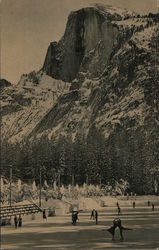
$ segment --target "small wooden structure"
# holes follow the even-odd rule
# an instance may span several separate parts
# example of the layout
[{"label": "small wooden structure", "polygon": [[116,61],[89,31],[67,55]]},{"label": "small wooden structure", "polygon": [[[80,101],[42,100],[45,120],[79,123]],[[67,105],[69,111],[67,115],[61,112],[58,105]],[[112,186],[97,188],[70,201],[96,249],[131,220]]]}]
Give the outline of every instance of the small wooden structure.
[{"label": "small wooden structure", "polygon": [[42,210],[37,204],[33,204],[29,203],[31,204],[21,205],[4,206],[1,206],[0,209],[0,218],[1,220],[7,218],[11,218],[12,216],[19,215],[23,215],[32,214],[40,212],[42,212]]}]

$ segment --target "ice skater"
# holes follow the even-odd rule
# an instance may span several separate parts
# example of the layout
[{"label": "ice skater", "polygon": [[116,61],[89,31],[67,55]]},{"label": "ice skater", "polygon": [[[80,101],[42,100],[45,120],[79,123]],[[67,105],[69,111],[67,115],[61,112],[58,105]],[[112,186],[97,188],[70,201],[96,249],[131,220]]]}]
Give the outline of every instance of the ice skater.
[{"label": "ice skater", "polygon": [[19,215],[18,222],[18,226],[21,227],[22,227],[22,219],[21,215]]},{"label": "ice skater", "polygon": [[98,212],[99,211],[95,210],[95,214],[96,226],[98,223]]},{"label": "ice skater", "polygon": [[118,215],[121,215],[121,209],[119,205],[118,206]]},{"label": "ice skater", "polygon": [[77,222],[78,218],[78,212],[72,212],[72,225],[74,225],[75,226]]},{"label": "ice skater", "polygon": [[124,239],[123,234],[123,230],[131,230],[133,229],[126,228],[122,226],[122,222],[121,222],[120,218],[117,218],[113,220],[113,226],[106,230],[110,233],[111,233],[113,242],[115,239],[115,229],[118,228],[119,228],[120,232],[120,237],[122,238],[120,238],[123,242]]},{"label": "ice skater", "polygon": [[14,223],[16,230],[18,225],[18,220],[16,215],[15,214],[14,221]]},{"label": "ice skater", "polygon": [[44,219],[47,220],[46,214],[46,210],[44,208],[43,213],[43,221]]},{"label": "ice skater", "polygon": [[95,209],[93,209],[91,213],[91,215],[90,219],[93,219],[94,221],[95,217]]}]

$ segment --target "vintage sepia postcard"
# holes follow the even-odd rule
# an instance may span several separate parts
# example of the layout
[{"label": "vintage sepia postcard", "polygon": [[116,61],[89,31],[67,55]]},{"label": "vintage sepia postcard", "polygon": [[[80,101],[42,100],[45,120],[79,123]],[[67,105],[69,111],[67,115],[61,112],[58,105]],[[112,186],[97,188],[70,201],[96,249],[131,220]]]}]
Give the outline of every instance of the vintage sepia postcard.
[{"label": "vintage sepia postcard", "polygon": [[0,69],[1,126],[0,134],[1,144],[0,177],[0,250],[6,250],[109,250],[114,249],[129,250],[148,249],[155,250],[159,249],[159,46],[159,1],[155,0],[0,0],[0,43],[1,60]]}]

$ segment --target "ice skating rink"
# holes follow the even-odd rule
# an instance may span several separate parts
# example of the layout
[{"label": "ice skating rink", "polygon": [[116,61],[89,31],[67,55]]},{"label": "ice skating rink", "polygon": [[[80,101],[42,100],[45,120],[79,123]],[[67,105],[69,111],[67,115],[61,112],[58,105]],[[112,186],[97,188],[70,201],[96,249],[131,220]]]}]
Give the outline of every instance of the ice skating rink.
[{"label": "ice skating rink", "polygon": [[116,208],[114,207],[108,207],[99,209],[99,221],[98,225],[95,225],[95,221],[90,220],[90,211],[84,212],[85,211],[79,213],[79,220],[76,226],[71,225],[71,214],[65,215],[64,216],[48,217],[47,221],[43,221],[42,216],[32,221],[24,221],[22,228],[15,229],[13,225],[11,226],[1,228],[2,240],[1,245],[1,249],[6,249],[10,250],[15,249],[20,250],[27,249],[45,249],[66,250],[64,249],[75,250],[79,249],[84,250],[93,250],[97,249],[101,250],[108,249],[126,249],[124,250],[133,249],[144,249],[142,250],[150,249],[154,250],[159,248],[159,207],[156,207],[154,212],[150,207],[138,207],[134,209],[130,207],[122,207],[122,215],[120,216],[123,226],[128,227],[133,229],[133,231],[124,231],[124,241],[120,241],[119,233],[116,229],[115,241],[112,241],[111,236],[106,230],[112,223],[113,219],[117,217]]}]

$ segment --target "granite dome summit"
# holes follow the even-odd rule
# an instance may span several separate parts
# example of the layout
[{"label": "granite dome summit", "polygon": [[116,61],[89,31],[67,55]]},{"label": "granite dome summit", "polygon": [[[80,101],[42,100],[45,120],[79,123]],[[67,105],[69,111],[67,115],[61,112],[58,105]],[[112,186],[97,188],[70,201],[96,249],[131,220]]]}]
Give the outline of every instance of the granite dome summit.
[{"label": "granite dome summit", "polygon": [[[51,43],[48,49],[43,68],[42,69],[47,74],[55,78],[67,81],[71,81],[76,78],[77,74],[81,71],[88,72],[94,76],[98,76],[98,72],[97,65],[101,72],[106,65],[109,57],[112,51],[118,32],[116,27],[110,22],[110,18],[100,10],[92,7],[93,8],[86,8],[73,12],[69,15],[64,35],[60,41]],[[97,54],[97,50],[100,55],[95,61],[95,57]]]}]

